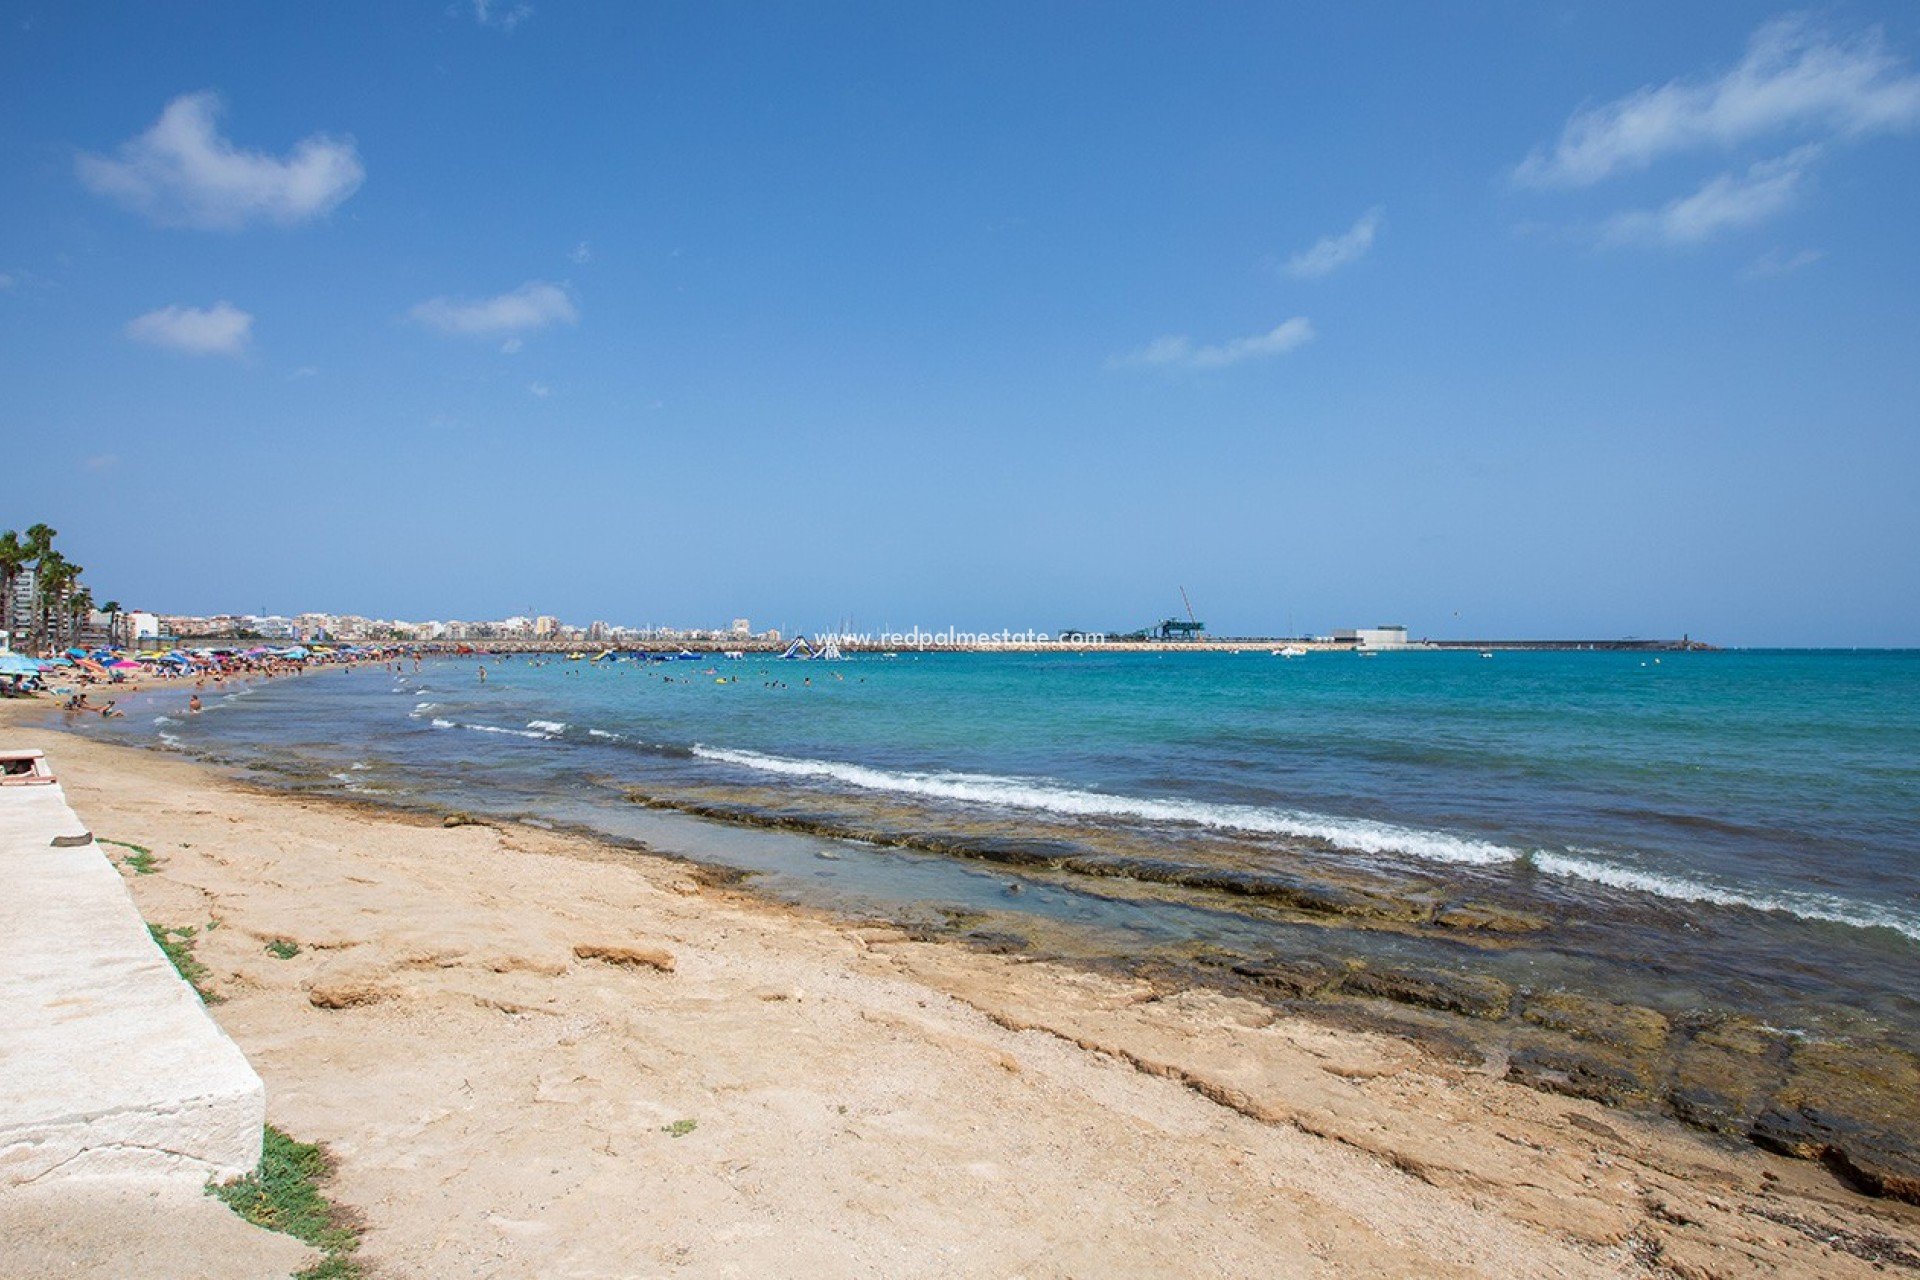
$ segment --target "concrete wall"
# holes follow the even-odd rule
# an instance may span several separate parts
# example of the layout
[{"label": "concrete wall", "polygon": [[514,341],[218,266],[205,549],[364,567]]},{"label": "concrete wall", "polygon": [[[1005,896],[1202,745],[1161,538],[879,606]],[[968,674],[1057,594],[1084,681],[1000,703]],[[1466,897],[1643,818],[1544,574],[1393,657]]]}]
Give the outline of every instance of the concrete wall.
[{"label": "concrete wall", "polygon": [[96,843],[56,848],[54,838],[83,836],[85,829],[56,785],[0,787],[0,1090],[0,1188],[67,1176],[156,1175],[197,1182],[249,1173],[259,1162],[265,1100],[263,1083],[153,942],[119,874]]}]

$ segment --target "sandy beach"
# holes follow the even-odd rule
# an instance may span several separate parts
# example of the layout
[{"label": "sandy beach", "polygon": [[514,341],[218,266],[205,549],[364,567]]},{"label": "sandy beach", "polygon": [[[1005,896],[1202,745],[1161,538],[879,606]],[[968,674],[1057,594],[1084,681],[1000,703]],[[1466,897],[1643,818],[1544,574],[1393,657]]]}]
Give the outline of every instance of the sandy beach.
[{"label": "sandy beach", "polygon": [[[1446,1061],[1404,1039],[1287,1016],[1248,1001],[967,949],[767,903],[679,861],[528,827],[442,824],[318,799],[265,793],[180,759],[43,729],[39,705],[7,710],[7,739],[46,748],[74,807],[99,837],[151,848],[158,870],[126,881],[149,922],[199,927],[198,953],[221,1000],[211,1011],[266,1081],[270,1122],[339,1158],[332,1194],[365,1220],[362,1260],[379,1276],[911,1275],[916,1276],[1861,1276],[1920,1268],[1920,1209],[1851,1193],[1823,1169],[1620,1112],[1503,1083],[1499,1064]],[[90,1236],[56,1189],[0,1203],[0,1273],[282,1275],[285,1238],[257,1252],[220,1240],[255,1235],[217,1205],[143,1207],[138,1231]]]}]

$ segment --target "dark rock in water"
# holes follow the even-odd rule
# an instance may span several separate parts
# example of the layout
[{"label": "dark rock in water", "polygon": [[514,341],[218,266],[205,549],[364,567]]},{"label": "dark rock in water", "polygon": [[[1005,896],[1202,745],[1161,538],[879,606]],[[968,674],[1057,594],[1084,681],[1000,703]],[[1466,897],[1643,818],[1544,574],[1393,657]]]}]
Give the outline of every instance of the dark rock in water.
[{"label": "dark rock in water", "polygon": [[1457,930],[1517,935],[1541,931],[1549,927],[1552,921],[1540,915],[1475,903],[1456,903],[1441,908],[1433,915],[1434,923],[1442,927]]},{"label": "dark rock in water", "polygon": [[989,929],[974,929],[960,936],[970,946],[995,954],[1005,954],[1030,950],[1030,940],[1022,935],[1008,931]]},{"label": "dark rock in water", "polygon": [[1289,998],[1298,999],[1319,994],[1337,982],[1344,971],[1311,961],[1270,958],[1231,965],[1233,972],[1262,986],[1274,989]]},{"label": "dark rock in water", "polygon": [[1786,1080],[1775,1101],[1754,1120],[1751,1137],[1761,1145],[1783,1153],[1822,1161],[1844,1180],[1866,1192],[1920,1204],[1920,1076],[1920,1063],[1913,1055],[1887,1046],[1810,1041],[1794,1044]]},{"label": "dark rock in water", "polygon": [[1756,1118],[1751,1135],[1755,1143],[1779,1153],[1822,1162],[1843,1181],[1865,1193],[1920,1204],[1920,1160],[1910,1144],[1899,1136],[1859,1124],[1850,1118],[1808,1107],[1790,1110],[1768,1109]]},{"label": "dark rock in water", "polygon": [[1710,1017],[1683,1021],[1675,1036],[1681,1043],[1674,1053],[1667,1101],[1675,1116],[1696,1127],[1730,1135],[1747,1135],[1754,1116],[1764,1107],[1783,1081],[1788,1050],[1786,1038],[1744,1017]]},{"label": "dark rock in water", "polygon": [[1066,841],[1037,838],[980,836],[958,836],[941,833],[916,833],[903,833],[902,843],[944,854],[1015,866],[1051,866],[1079,851],[1079,847]]},{"label": "dark rock in water", "polygon": [[1529,997],[1520,1014],[1527,1021],[1539,1026],[1569,1034],[1578,1039],[1619,1047],[1635,1053],[1648,1054],[1658,1051],[1667,1041],[1671,1028],[1666,1018],[1653,1010],[1640,1006],[1621,1004],[1568,993],[1557,992]]},{"label": "dark rock in water", "polygon": [[1643,1102],[1657,1092],[1653,1081],[1648,1078],[1648,1063],[1599,1045],[1575,1047],[1559,1044],[1537,1043],[1517,1048],[1510,1055],[1506,1079],[1538,1090],[1616,1105]]},{"label": "dark rock in water", "polygon": [[1351,973],[1345,978],[1344,989],[1353,993],[1441,1010],[1487,1020],[1505,1018],[1513,997],[1513,990],[1508,984],[1488,976],[1438,971],[1407,972],[1361,968]]}]

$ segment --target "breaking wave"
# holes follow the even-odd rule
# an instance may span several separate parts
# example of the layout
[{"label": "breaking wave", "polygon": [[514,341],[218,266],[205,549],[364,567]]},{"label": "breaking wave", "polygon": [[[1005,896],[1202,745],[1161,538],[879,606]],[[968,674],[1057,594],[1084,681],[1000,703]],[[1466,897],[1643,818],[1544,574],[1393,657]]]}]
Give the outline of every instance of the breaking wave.
[{"label": "breaking wave", "polygon": [[694,756],[770,774],[821,780],[866,790],[980,804],[1082,818],[1108,818],[1191,825],[1218,830],[1314,839],[1340,849],[1370,854],[1405,856],[1431,862],[1493,867],[1528,863],[1545,874],[1677,901],[1789,914],[1804,920],[1867,928],[1887,928],[1920,942],[1920,918],[1889,908],[1831,895],[1788,890],[1742,890],[1648,872],[1574,854],[1520,849],[1487,840],[1375,821],[1269,807],[1171,798],[1144,798],[1078,789],[1039,779],[953,772],[895,771],[842,762],[772,756],[754,751],[695,745]]},{"label": "breaking wave", "polygon": [[1805,920],[1840,924],[1860,928],[1888,928],[1920,942],[1920,920],[1897,911],[1832,895],[1789,890],[1747,891],[1600,862],[1587,857],[1538,852],[1531,859],[1538,870],[1563,878],[1578,879],[1618,889],[1641,892],[1674,900],[1789,914]]},{"label": "breaking wave", "polygon": [[695,745],[694,756],[784,776],[826,779],[863,789],[1045,812],[1081,818],[1113,818],[1184,824],[1219,830],[1290,836],[1324,841],[1337,847],[1374,854],[1396,854],[1454,864],[1497,865],[1518,862],[1522,852],[1497,843],[1368,820],[1340,818],[1310,812],[1172,798],[1142,798],[1070,788],[1036,779],[950,772],[929,773],[886,770],[846,763],[778,757],[755,752]]}]

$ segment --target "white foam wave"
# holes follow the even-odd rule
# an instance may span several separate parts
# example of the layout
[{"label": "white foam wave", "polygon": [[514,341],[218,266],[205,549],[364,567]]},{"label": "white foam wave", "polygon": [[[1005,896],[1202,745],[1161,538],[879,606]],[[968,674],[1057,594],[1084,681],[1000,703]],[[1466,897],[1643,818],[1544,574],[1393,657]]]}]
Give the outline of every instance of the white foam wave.
[{"label": "white foam wave", "polygon": [[1142,798],[1063,787],[1037,779],[948,772],[930,773],[885,770],[847,763],[778,757],[750,751],[695,745],[696,756],[779,775],[827,779],[860,788],[1092,818],[1120,818],[1195,825],[1214,829],[1319,839],[1343,848],[1375,854],[1395,854],[1454,864],[1498,865],[1518,861],[1522,852],[1497,843],[1366,820],[1249,805],[1212,803],[1178,798]]},{"label": "white foam wave", "polygon": [[175,735],[162,731],[157,735],[160,742],[167,747],[177,749],[183,748],[184,744],[182,739]]},{"label": "white foam wave", "polygon": [[557,735],[563,733],[567,727],[567,723],[545,720],[533,720],[528,722],[527,728],[541,731],[548,734]]},{"label": "white foam wave", "polygon": [[431,720],[432,727],[439,729],[451,729],[457,727],[454,721],[436,717]]},{"label": "white foam wave", "polygon": [[429,712],[439,709],[440,704],[430,701],[423,701],[416,704],[409,714],[410,718],[417,718]]},{"label": "white foam wave", "polygon": [[516,729],[507,727],[470,723],[463,723],[460,727],[473,731],[521,737],[538,740],[548,740],[553,736],[547,733],[529,729]]},{"label": "white foam wave", "polygon": [[623,735],[595,728],[590,728],[587,731],[590,736],[611,740],[625,740]]},{"label": "white foam wave", "polygon": [[1790,914],[1803,919],[1865,928],[1885,927],[1920,942],[1920,918],[1889,908],[1830,895],[1800,891],[1745,891],[1647,871],[1587,857],[1536,850],[1530,854],[1493,842],[1371,821],[1274,808],[1166,798],[1142,798],[1074,789],[1040,779],[946,772],[893,771],[839,762],[779,757],[751,751],[695,745],[694,755],[773,774],[827,780],[864,789],[978,803],[1089,818],[1117,818],[1190,824],[1214,829],[1307,837],[1360,852],[1409,856],[1428,861],[1493,866],[1530,859],[1535,868],[1548,874],[1675,900]]},{"label": "white foam wave", "polygon": [[1752,892],[1718,886],[1695,880],[1595,861],[1589,858],[1540,852],[1532,859],[1538,870],[1564,878],[1584,880],[1614,888],[1642,892],[1674,900],[1789,914],[1807,920],[1842,924],[1860,928],[1885,927],[1920,942],[1920,920],[1893,909],[1831,895],[1788,890]]},{"label": "white foam wave", "polygon": [[176,718],[162,714],[153,717],[153,723],[157,725],[173,724],[180,723]]}]

